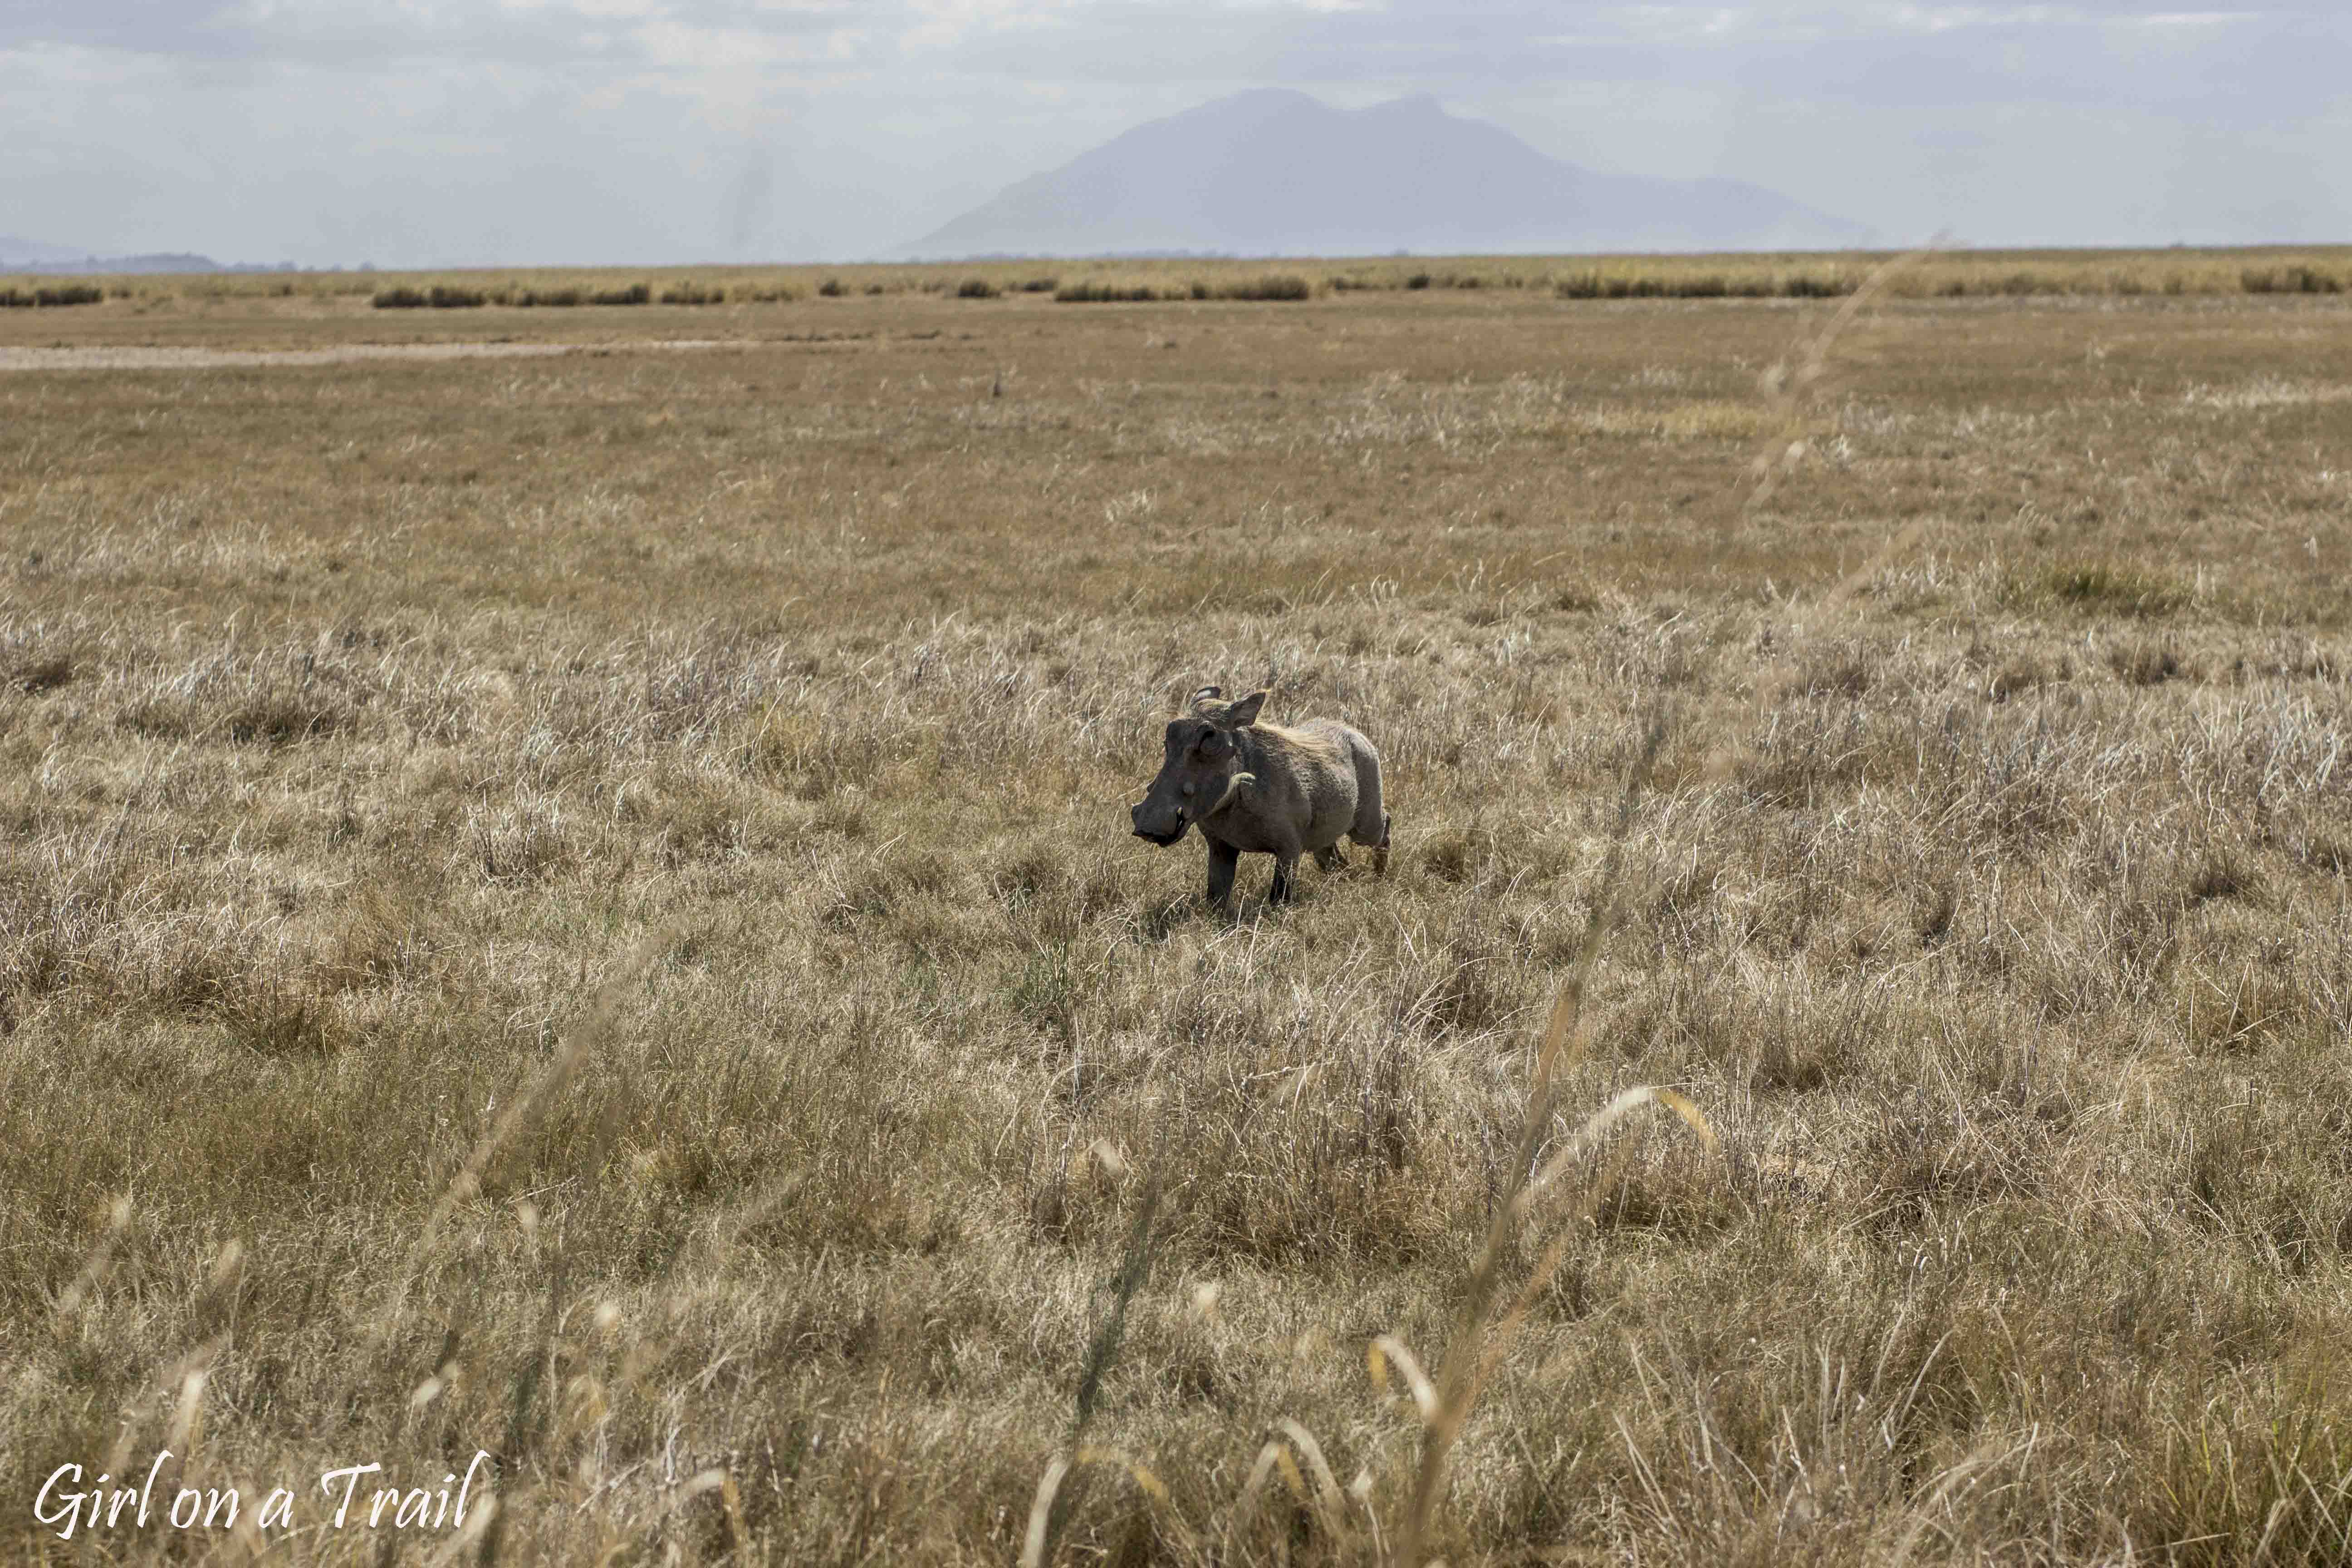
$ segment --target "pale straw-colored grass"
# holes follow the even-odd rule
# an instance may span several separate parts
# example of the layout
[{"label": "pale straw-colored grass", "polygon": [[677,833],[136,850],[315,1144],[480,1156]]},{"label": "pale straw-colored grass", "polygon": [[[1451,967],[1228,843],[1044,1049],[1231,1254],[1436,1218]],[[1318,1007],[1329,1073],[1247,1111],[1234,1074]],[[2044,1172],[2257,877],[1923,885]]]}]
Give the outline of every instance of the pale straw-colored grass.
[{"label": "pale straw-colored grass", "polygon": [[[2321,401],[2190,393],[2352,382],[2339,301],[1923,302],[1916,270],[1840,327],[1793,413],[1756,393],[1759,367],[1802,363],[1838,306],[1438,288],[1132,307],[860,293],[802,303],[833,316],[716,352],[75,372],[0,377],[16,442],[0,458],[0,1471],[27,1499],[54,1465],[178,1459],[187,1485],[315,1488],[323,1465],[378,1458],[407,1486],[490,1449],[495,1514],[400,1550],[420,1562],[1654,1562],[2340,1561],[2346,1237],[2337,1106],[2352,1005],[2340,510]],[[1132,846],[1115,820],[1170,696],[1209,679],[1275,685],[1278,712],[1360,721],[1390,760],[1399,836],[1389,879],[1308,873],[1298,909],[1208,918],[1196,858]],[[96,307],[82,342],[331,347],[352,324],[222,302],[131,321]],[[266,1544],[293,1562],[375,1561],[381,1539],[305,1527]],[[91,1555],[135,1562],[239,1541],[113,1533]],[[16,1514],[16,1556],[74,1552]],[[1734,481],[1770,432],[1770,490]],[[1676,1095],[1715,1136],[1643,1114]]]}]

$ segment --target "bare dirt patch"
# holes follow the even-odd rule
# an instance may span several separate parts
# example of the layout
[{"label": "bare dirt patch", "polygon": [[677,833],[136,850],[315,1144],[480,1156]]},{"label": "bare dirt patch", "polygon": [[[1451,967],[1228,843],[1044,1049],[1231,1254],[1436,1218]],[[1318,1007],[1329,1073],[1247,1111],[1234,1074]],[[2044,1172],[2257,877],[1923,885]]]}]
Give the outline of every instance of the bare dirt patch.
[{"label": "bare dirt patch", "polygon": [[454,341],[404,343],[340,343],[326,347],[290,349],[249,349],[163,345],[88,344],[71,345],[0,345],[0,372],[299,367],[379,362],[423,362],[547,358],[576,353],[690,352],[759,346],[757,340],[643,340],[597,343]]}]

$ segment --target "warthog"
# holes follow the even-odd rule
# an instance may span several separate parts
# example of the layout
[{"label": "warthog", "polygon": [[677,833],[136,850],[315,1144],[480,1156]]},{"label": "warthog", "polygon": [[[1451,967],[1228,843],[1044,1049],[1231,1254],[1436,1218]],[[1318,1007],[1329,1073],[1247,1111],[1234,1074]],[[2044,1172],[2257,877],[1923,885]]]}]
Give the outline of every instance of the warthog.
[{"label": "warthog", "polygon": [[1269,901],[1279,904],[1292,898],[1298,857],[1309,852],[1327,873],[1346,864],[1338,841],[1344,836],[1370,849],[1376,875],[1387,870],[1390,818],[1383,807],[1379,754],[1365,736],[1349,725],[1318,718],[1289,729],[1255,721],[1268,693],[1262,689],[1228,703],[1213,685],[1195,692],[1184,712],[1166,725],[1164,763],[1144,798],[1130,810],[1133,834],[1162,847],[1173,846],[1195,825],[1209,843],[1207,891],[1213,905],[1230,907],[1238,857],[1244,852],[1271,853],[1276,859]]}]

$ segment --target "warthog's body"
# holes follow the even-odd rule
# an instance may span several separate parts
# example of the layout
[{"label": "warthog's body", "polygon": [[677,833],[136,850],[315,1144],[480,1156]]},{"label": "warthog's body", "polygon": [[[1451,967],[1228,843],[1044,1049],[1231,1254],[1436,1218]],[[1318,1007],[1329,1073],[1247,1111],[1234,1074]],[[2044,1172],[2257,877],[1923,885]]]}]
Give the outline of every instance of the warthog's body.
[{"label": "warthog's body", "polygon": [[1372,849],[1375,873],[1385,873],[1389,837],[1378,752],[1360,731],[1335,721],[1316,719],[1289,729],[1255,722],[1265,690],[1226,703],[1213,686],[1195,694],[1187,713],[1168,723],[1164,765],[1144,798],[1130,810],[1134,834],[1166,847],[1196,825],[1209,843],[1208,893],[1213,903],[1228,907],[1240,853],[1269,853],[1276,858],[1270,900],[1280,904],[1292,897],[1297,860],[1309,853],[1327,872],[1345,863],[1338,843],[1344,837]]}]

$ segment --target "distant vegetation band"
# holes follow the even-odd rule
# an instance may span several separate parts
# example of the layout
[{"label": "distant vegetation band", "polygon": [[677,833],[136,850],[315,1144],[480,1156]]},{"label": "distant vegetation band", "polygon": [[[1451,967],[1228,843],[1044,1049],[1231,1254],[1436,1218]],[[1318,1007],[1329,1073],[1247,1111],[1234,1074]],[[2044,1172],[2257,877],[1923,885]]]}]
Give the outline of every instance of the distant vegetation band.
[{"label": "distant vegetation band", "polygon": [[[139,275],[99,281],[0,287],[0,308],[47,308],[121,300],[365,296],[376,309],[541,308],[772,303],[858,295],[924,294],[984,301],[1016,294],[1046,295],[1062,303],[1305,300],[1350,291],[1508,289],[1549,292],[1561,300],[1830,298],[1850,294],[1884,256],[1859,252],[1682,257],[1385,258],[1296,263],[1273,270],[1265,262],[1219,258],[1123,258],[1073,264],[1048,274],[1034,260],[839,267],[698,268],[661,283],[619,269],[391,274],[348,272]],[[2352,286],[2352,247],[2296,249],[1942,252],[1890,279],[1889,293],[1914,298],[2092,296],[2339,295]]]}]

